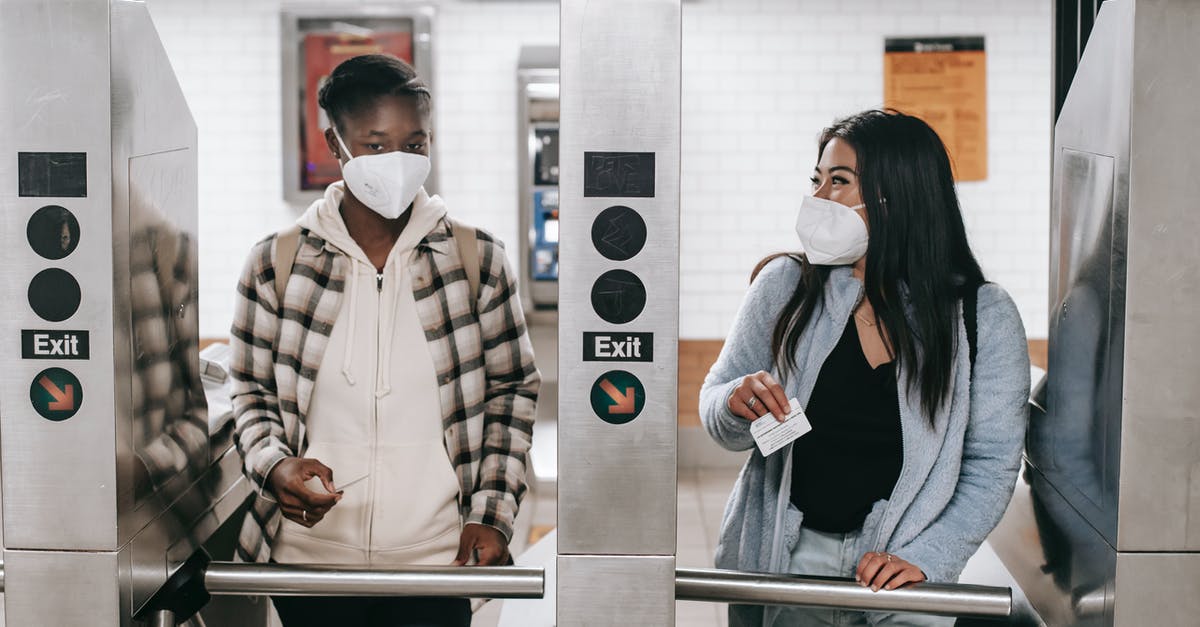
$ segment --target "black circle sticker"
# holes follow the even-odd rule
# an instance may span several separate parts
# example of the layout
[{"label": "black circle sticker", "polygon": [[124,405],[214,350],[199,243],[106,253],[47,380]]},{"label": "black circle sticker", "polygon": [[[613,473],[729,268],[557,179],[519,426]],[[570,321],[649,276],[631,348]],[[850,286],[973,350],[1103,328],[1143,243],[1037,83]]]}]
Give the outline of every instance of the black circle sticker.
[{"label": "black circle sticker", "polygon": [[613,324],[625,324],[637,318],[645,307],[647,295],[644,285],[637,276],[627,270],[612,270],[601,275],[594,284],[591,291],[591,302],[596,313],[604,320]]},{"label": "black circle sticker", "polygon": [[37,210],[31,217],[27,225],[27,238],[30,245],[37,254],[47,259],[58,260],[70,255],[77,247],[80,236],[80,229],[76,217],[66,208],[56,205],[48,205]]},{"label": "black circle sticker", "polygon": [[607,208],[601,212],[594,221],[591,231],[591,238],[596,249],[606,258],[617,261],[625,261],[637,255],[643,248],[647,239],[647,228],[645,222],[638,212],[626,206],[618,205]]},{"label": "black circle sticker", "polygon": [[598,417],[611,424],[625,424],[636,418],[645,406],[646,397],[644,387],[636,376],[624,370],[614,370],[606,373],[596,380],[591,389],[590,398],[591,406]]},{"label": "black circle sticker", "polygon": [[72,275],[61,269],[52,268],[43,271],[34,276],[28,288],[28,298],[31,307],[38,316],[50,322],[60,322],[68,319],[77,312],[81,299],[80,286]]},{"label": "black circle sticker", "polygon": [[39,415],[51,421],[62,421],[74,417],[83,402],[83,390],[78,378],[70,372],[61,368],[49,368],[37,374],[30,386],[30,402]]}]

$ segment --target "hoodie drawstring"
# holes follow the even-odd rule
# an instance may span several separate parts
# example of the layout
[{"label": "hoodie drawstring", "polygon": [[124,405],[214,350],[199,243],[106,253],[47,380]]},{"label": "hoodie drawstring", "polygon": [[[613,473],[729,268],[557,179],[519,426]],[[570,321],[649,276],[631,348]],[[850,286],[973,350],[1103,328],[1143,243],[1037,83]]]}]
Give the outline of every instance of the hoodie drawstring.
[{"label": "hoodie drawstring", "polygon": [[357,296],[358,274],[360,262],[350,257],[351,270],[348,309],[348,338],[346,342],[343,358],[342,373],[348,384],[352,386],[356,383],[352,373],[354,339],[355,335]]}]

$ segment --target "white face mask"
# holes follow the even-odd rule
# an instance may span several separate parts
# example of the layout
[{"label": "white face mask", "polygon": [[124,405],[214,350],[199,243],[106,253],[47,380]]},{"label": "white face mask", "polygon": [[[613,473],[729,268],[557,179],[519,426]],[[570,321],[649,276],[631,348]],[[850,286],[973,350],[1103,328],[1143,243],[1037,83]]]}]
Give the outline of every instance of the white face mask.
[{"label": "white face mask", "polygon": [[430,159],[423,155],[398,151],[354,157],[334,127],[334,133],[342,149],[350,159],[342,166],[343,178],[346,185],[355,197],[371,209],[387,219],[396,219],[406,210],[427,178],[431,168]]},{"label": "white face mask", "polygon": [[802,201],[796,223],[796,230],[809,263],[816,265],[849,265],[862,258],[867,253],[868,231],[865,222],[854,210],[866,204],[849,207],[831,200],[807,196]]}]

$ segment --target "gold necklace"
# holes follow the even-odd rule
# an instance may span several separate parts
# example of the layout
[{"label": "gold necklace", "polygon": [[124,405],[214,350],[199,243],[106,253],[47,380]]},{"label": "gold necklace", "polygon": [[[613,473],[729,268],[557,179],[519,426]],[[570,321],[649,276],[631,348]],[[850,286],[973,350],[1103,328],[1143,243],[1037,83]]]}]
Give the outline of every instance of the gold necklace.
[{"label": "gold necklace", "polygon": [[855,310],[854,314],[858,319],[862,321],[870,327],[876,326],[875,321],[867,318],[862,315],[860,311]]}]

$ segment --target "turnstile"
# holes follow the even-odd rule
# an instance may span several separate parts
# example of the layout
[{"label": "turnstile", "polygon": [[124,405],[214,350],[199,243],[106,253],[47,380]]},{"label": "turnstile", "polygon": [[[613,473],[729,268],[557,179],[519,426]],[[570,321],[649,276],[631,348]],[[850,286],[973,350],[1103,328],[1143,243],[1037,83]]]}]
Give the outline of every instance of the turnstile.
[{"label": "turnstile", "polygon": [[1108,0],[1102,4],[1055,127],[1053,195],[1051,201],[1051,308],[1048,372],[1031,416],[1025,468],[1012,505],[991,541],[1048,625],[1197,625],[1200,607],[1200,421],[1195,417],[1200,395],[1194,374],[1200,370],[1200,332],[1193,321],[1200,302],[1200,214],[1196,210],[1200,179],[1195,174],[1200,127],[1195,103],[1200,87],[1194,59],[1200,56],[1200,4],[1190,0]]},{"label": "turnstile", "polygon": [[[227,424],[209,421],[199,378],[196,314],[196,130],[144,4],[134,0],[0,0],[0,79],[12,87],[0,93],[0,118],[11,132],[0,161],[0,217],[5,229],[0,332],[15,349],[0,381],[5,549],[0,571],[8,625],[129,625],[135,618],[158,625],[174,624],[210,596],[279,594],[537,597],[546,583],[540,569],[502,568],[381,569],[212,563],[200,548],[236,517],[249,492]],[[562,5],[562,133],[559,139],[563,257],[561,353],[563,381],[560,470],[557,591],[559,625],[671,625],[675,599],[808,605],[995,616],[1009,613],[1008,590],[958,586],[926,586],[872,595],[851,582],[675,568],[675,456],[678,287],[680,0],[566,2]]]}]

